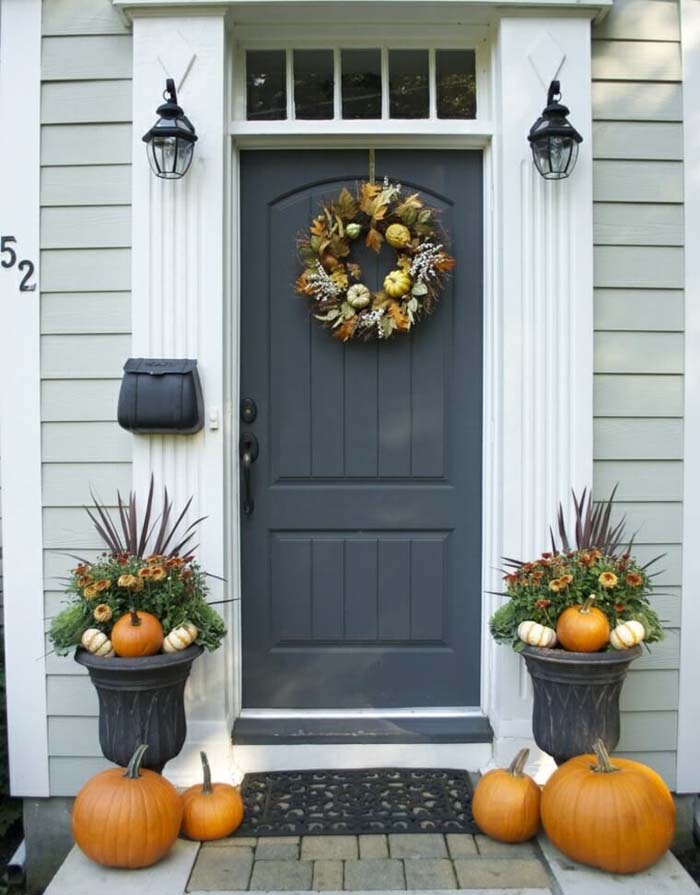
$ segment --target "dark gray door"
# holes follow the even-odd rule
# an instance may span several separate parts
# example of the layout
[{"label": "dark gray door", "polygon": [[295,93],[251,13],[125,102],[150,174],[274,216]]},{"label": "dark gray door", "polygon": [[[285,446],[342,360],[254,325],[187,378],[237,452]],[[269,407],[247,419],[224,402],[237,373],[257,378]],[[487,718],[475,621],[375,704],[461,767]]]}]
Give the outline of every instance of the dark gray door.
[{"label": "dark gray door", "polygon": [[[240,428],[257,436],[260,455],[251,470],[255,512],[242,518],[243,707],[251,708],[332,708],[479,705],[480,699],[482,316],[482,154],[472,151],[376,151],[376,174],[421,192],[426,202],[440,209],[457,267],[434,315],[410,334],[387,343],[341,344],[311,317],[306,300],[293,292],[299,269],[294,242],[317,212],[319,200],[367,178],[368,156],[364,151],[249,151],[241,154],[241,396],[254,399],[258,412],[255,421]],[[376,289],[393,261],[394,253],[385,246],[379,258],[359,249],[366,284]]]}]

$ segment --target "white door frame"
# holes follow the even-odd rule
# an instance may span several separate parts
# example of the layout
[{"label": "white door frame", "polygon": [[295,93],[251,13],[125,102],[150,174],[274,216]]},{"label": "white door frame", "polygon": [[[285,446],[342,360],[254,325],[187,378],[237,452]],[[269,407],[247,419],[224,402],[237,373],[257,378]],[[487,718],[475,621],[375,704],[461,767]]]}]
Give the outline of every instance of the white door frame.
[{"label": "white door frame", "polygon": [[[506,648],[494,647],[486,628],[501,581],[495,568],[501,555],[531,555],[545,546],[547,527],[558,500],[592,480],[592,212],[590,10],[561,14],[554,8],[493,14],[489,65],[490,133],[479,133],[480,123],[433,125],[433,133],[409,144],[484,146],[486,165],[484,439],[482,705],[494,728],[496,758],[531,737],[529,684],[520,659]],[[225,9],[222,5],[131,4],[134,33],[133,257],[133,353],[199,358],[209,422],[202,434],[186,439],[134,436],[134,484],[141,487],[152,471],[170,487],[178,503],[195,493],[195,514],[208,516],[202,530],[201,558],[206,568],[225,573],[228,584],[216,594],[235,599],[223,607],[231,631],[224,649],[197,662],[188,691],[189,738],[181,757],[168,768],[172,777],[186,783],[198,774],[196,752],[204,744],[223,773],[232,763],[228,734],[240,706],[238,666],[240,647],[237,471],[238,329],[238,260],[232,237],[238,230],[237,177],[230,141]],[[140,136],[150,125],[174,41],[180,49],[170,74],[183,83],[179,98],[200,135],[191,171],[182,182],[157,182],[146,166]],[[584,138],[575,175],[560,183],[545,182],[534,172],[525,135],[544,104],[548,82],[559,71],[574,123]],[[332,758],[319,747],[276,747],[284,765],[366,763],[388,759],[377,747],[332,746]],[[286,140],[341,145],[351,137],[338,131],[337,123],[331,135],[319,122]],[[236,760],[246,769],[275,760],[257,747],[237,747]],[[406,133],[388,123],[382,136],[372,123],[377,145],[406,146]],[[274,136],[260,132],[238,136],[238,145],[262,145]],[[420,747],[404,746],[392,760],[410,763]],[[232,197],[228,216],[224,197]]]}]

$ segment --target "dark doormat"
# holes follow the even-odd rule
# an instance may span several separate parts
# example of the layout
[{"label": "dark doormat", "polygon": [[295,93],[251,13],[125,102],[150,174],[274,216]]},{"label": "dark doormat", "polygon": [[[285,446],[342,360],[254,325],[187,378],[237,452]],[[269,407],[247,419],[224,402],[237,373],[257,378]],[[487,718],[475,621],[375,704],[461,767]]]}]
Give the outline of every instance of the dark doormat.
[{"label": "dark doormat", "polygon": [[277,836],[400,833],[478,833],[471,814],[472,789],[468,773],[462,770],[381,768],[361,770],[327,770],[254,773],[245,775],[241,788],[245,808],[244,821],[235,836]]}]

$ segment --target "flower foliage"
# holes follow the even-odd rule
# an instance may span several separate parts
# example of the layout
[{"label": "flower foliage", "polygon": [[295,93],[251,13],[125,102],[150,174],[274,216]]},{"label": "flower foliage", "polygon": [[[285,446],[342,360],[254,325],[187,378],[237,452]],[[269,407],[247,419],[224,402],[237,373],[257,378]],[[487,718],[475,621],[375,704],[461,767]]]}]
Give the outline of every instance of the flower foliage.
[{"label": "flower foliage", "polygon": [[614,491],[608,501],[594,505],[584,490],[580,499],[573,495],[575,514],[575,538],[570,538],[565,525],[563,507],[559,507],[559,545],[552,532],[552,551],[544,553],[534,561],[505,559],[504,577],[506,602],[494,614],[489,624],[492,635],[498,643],[511,643],[517,650],[523,647],[517,636],[518,625],[523,621],[532,620],[549,627],[555,627],[559,616],[567,607],[583,604],[590,595],[596,597],[595,605],[606,614],[612,628],[620,622],[635,619],[644,626],[646,643],[658,641],[663,635],[660,619],[648,601],[654,587],[648,569],[659,557],[642,566],[631,556],[631,543],[622,548],[625,525],[624,519],[613,525],[611,519]]},{"label": "flower foliage", "polygon": [[[299,256],[304,268],[296,283],[296,291],[310,299],[314,316],[341,341],[391,338],[396,333],[407,333],[417,321],[435,309],[445,279],[456,263],[439,240],[438,210],[424,205],[417,192],[404,197],[401,185],[390,183],[386,178],[382,184],[362,182],[354,194],[344,187],[335,200],[324,204],[308,230],[298,241]],[[396,268],[384,280],[384,289],[373,293],[363,283],[361,266],[351,260],[352,244],[360,240],[375,253],[379,253],[385,242],[396,250]]]}]

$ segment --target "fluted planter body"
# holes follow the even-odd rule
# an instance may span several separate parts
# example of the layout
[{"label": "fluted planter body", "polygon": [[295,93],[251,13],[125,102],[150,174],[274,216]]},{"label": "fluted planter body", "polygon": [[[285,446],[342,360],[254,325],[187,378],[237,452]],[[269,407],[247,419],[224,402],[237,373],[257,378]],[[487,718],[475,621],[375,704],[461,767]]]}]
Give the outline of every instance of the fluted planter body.
[{"label": "fluted planter body", "polygon": [[186,737],[186,720],[184,706],[184,689],[193,661],[203,652],[201,647],[193,645],[180,652],[133,659],[97,657],[80,648],[75,655],[76,661],[87,668],[99,699],[99,733],[101,749],[106,759],[125,767],[138,744],[147,743],[149,747],[141,765],[160,773],[166,763],[180,753]]},{"label": "fluted planter body", "polygon": [[533,684],[534,695],[533,716],[533,731],[535,742],[559,764],[576,755],[591,752],[594,740],[600,737],[610,752],[617,746],[620,735],[619,697],[630,663],[642,653],[640,645],[627,650],[596,653],[567,652],[561,649],[546,649],[527,646],[522,650]]}]

